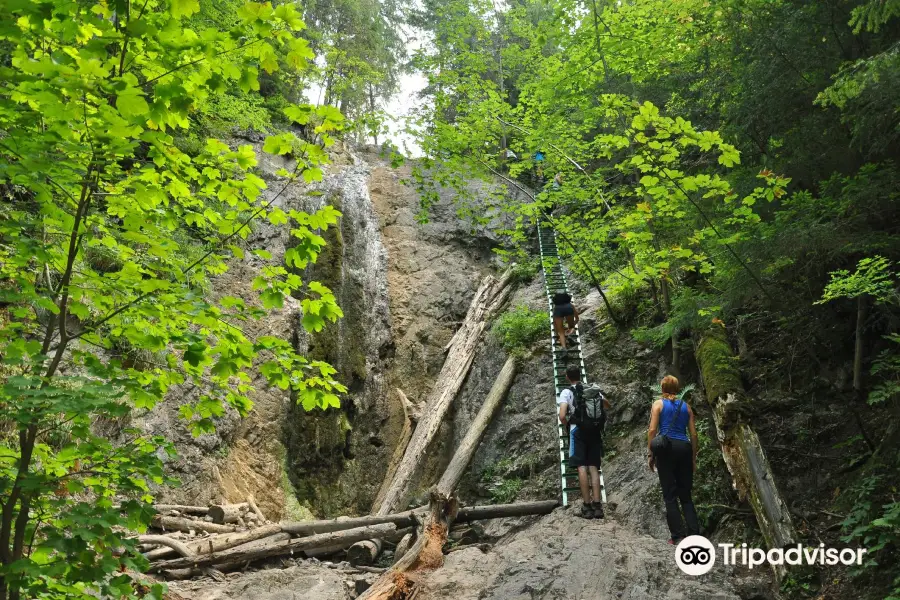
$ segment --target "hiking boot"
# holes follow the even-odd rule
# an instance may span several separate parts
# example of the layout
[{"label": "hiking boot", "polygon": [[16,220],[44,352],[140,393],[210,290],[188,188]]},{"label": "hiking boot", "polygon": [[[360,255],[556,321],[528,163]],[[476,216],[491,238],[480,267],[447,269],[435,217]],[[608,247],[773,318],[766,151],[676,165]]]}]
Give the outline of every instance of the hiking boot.
[{"label": "hiking boot", "polygon": [[603,507],[602,502],[593,502],[591,506],[594,513],[594,518],[600,519],[604,519],[605,517],[604,511]]},{"label": "hiking boot", "polygon": [[591,519],[595,518],[595,514],[591,504],[582,504],[581,510],[579,516],[586,519]]}]

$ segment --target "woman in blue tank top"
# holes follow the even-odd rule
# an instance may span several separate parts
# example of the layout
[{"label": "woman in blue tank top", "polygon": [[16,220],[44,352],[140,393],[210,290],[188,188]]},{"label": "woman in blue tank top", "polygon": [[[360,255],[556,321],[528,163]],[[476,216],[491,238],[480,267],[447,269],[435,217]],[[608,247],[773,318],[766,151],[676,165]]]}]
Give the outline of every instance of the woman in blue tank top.
[{"label": "woman in blue tank top", "polygon": [[[663,397],[655,401],[652,407],[648,438],[648,463],[651,470],[655,468],[658,473],[666,510],[666,519],[671,535],[670,543],[678,544],[686,535],[699,535],[699,522],[691,496],[698,444],[694,415],[689,405],[681,400],[676,400],[681,385],[674,376],[666,376],[661,383]],[[658,435],[666,435],[670,441],[667,449],[654,454],[651,450],[651,442]]]}]

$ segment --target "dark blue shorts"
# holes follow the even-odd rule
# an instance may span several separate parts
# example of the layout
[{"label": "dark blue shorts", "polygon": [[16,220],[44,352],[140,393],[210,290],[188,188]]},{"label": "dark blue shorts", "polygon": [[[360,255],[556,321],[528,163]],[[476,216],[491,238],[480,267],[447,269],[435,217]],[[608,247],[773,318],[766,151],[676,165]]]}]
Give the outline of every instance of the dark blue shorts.
[{"label": "dark blue shorts", "polygon": [[569,461],[569,465],[575,467],[590,466],[599,467],[601,466],[603,451],[603,443],[602,434],[582,435],[579,428],[570,429]]},{"label": "dark blue shorts", "polygon": [[570,316],[574,316],[575,312],[574,306],[570,303],[568,304],[562,304],[554,305],[553,310],[553,317],[558,318]]}]

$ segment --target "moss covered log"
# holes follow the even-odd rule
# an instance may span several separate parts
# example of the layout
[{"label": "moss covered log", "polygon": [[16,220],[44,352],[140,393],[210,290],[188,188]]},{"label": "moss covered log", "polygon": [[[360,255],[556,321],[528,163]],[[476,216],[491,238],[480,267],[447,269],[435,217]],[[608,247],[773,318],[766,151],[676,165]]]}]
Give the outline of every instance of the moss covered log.
[{"label": "moss covered log", "polygon": [[[695,351],[706,391],[707,401],[712,409],[720,446],[725,461],[739,495],[750,503],[765,541],[769,548],[779,548],[795,543],[797,536],[789,511],[777,486],[769,463],[756,432],[743,416],[744,412],[740,408],[749,400],[741,380],[736,358],[723,328],[714,327],[695,338]],[[784,575],[786,570],[782,567],[773,567],[780,580]]]}]

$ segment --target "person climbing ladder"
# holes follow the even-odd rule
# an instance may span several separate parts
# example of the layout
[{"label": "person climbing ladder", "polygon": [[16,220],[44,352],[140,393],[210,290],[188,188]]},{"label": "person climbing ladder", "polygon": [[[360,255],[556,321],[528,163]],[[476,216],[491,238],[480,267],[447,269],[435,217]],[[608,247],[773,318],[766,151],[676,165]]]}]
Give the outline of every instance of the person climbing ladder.
[{"label": "person climbing ladder", "polygon": [[557,333],[561,348],[567,349],[567,339],[575,332],[575,326],[578,322],[578,313],[573,304],[571,295],[565,290],[557,290],[553,296],[553,318],[554,328]]},{"label": "person climbing ladder", "polygon": [[603,431],[606,419],[606,410],[611,408],[610,404],[596,385],[585,387],[581,381],[581,369],[579,365],[569,365],[566,370],[566,378],[570,386],[560,392],[557,402],[559,409],[559,419],[563,426],[569,428],[569,465],[577,468],[582,501],[581,516],[588,519],[604,518],[601,483],[599,470],[602,461],[603,447]]}]

